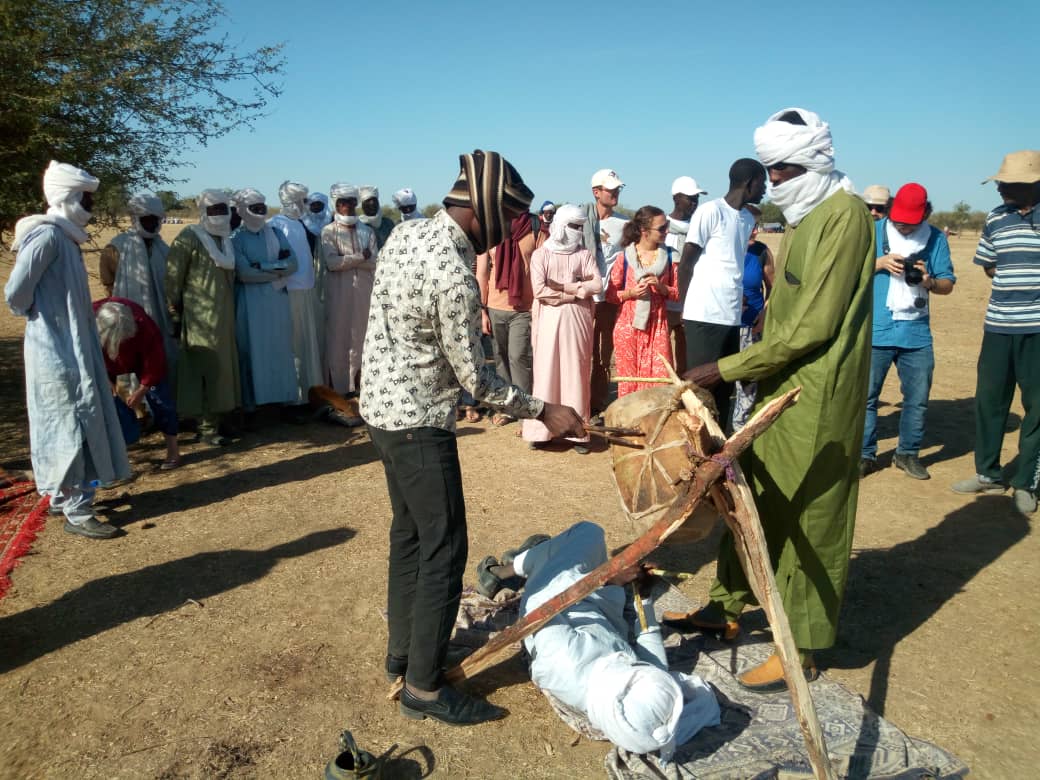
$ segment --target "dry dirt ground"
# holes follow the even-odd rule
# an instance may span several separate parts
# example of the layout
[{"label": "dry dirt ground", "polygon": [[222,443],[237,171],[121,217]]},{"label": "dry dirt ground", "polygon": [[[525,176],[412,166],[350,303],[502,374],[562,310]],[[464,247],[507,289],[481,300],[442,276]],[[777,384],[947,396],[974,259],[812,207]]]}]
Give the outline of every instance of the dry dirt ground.
[{"label": "dry dirt ground", "polygon": [[[389,777],[601,777],[604,743],[576,742],[513,661],[478,679],[474,688],[513,713],[503,721],[466,730],[403,719],[385,698],[383,601],[390,511],[381,468],[366,437],[333,426],[281,424],[276,418],[223,451],[189,443],[182,435],[187,464],[177,472],[158,473],[162,438],[153,434],[130,452],[138,477],[109,514],[128,534],[107,543],[70,536],[52,519],[14,577],[14,587],[0,603],[0,776],[57,778],[318,777],[345,726],[367,750],[394,755]],[[954,751],[983,778],[1036,777],[1039,684],[1034,654],[1038,620],[1027,594],[1040,592],[1040,546],[1028,520],[1012,510],[1009,497],[976,500],[951,493],[949,483],[972,473],[974,371],[988,286],[983,273],[969,264],[975,240],[965,235],[952,244],[960,281],[953,296],[933,302],[937,363],[924,457],[932,481],[914,482],[892,467],[872,475],[862,485],[854,556],[838,644],[819,659],[831,674],[908,732]],[[581,517],[602,523],[612,544],[630,539],[611,481],[606,453],[530,452],[513,432],[483,423],[462,425],[459,439],[469,517],[470,565],[535,531],[558,532]],[[0,314],[0,465],[29,466],[20,359],[23,323],[5,310]],[[681,565],[698,575],[683,587],[693,600],[704,596],[713,568],[713,539],[687,552]],[[895,376],[883,392],[881,459],[890,462],[898,416]],[[13,261],[0,255],[0,278],[7,279]],[[1007,461],[1015,454],[1016,434],[1004,442]],[[1016,431],[1022,409],[1016,404],[1009,430]],[[97,263],[96,247],[85,259],[93,274]]]}]

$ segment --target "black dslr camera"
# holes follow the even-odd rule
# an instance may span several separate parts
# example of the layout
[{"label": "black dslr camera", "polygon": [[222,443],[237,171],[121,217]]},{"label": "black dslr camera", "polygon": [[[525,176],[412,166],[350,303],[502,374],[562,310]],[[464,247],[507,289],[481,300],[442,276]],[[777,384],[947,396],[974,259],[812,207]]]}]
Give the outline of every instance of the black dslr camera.
[{"label": "black dslr camera", "polygon": [[904,278],[907,285],[912,286],[920,285],[923,280],[923,271],[915,266],[916,262],[926,260],[921,252],[916,252],[902,260]]}]

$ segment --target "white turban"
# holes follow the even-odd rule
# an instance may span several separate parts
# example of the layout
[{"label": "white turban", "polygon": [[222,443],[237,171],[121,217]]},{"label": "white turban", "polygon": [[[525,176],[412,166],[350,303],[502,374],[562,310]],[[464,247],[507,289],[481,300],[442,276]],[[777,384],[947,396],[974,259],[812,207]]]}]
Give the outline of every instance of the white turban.
[{"label": "white turban", "polygon": [[585,212],[579,206],[567,204],[558,208],[549,229],[550,238],[544,243],[548,250],[556,253],[569,254],[582,247],[584,238],[582,227],[578,229],[567,227],[573,223],[581,223],[583,226],[587,219]]},{"label": "white turban", "polygon": [[247,187],[236,191],[232,197],[232,201],[247,230],[254,233],[259,231],[267,221],[266,215],[254,214],[248,210],[248,206],[267,202],[264,195],[254,188]]},{"label": "white turban", "polygon": [[281,205],[281,213],[290,219],[297,220],[303,216],[305,203],[307,199],[308,189],[304,184],[286,180],[279,186],[278,194]]},{"label": "white turban", "polygon": [[207,189],[202,191],[196,200],[200,214],[200,224],[207,233],[222,237],[230,236],[230,214],[208,216],[205,211],[208,207],[221,204],[230,205],[230,199],[226,191],[215,189]]},{"label": "white turban", "polygon": [[[772,115],[763,126],[754,131],[754,142],[757,155],[765,167],[782,162],[797,164],[811,171],[828,173],[834,169],[834,149],[829,125],[815,113],[801,108],[788,108]],[[792,111],[802,118],[806,125],[792,124],[777,118]]]},{"label": "white turban", "polygon": [[361,185],[359,189],[359,201],[364,201],[370,198],[376,198],[378,201],[379,195],[378,188],[371,185]]},{"label": "white turban", "polygon": [[642,754],[670,746],[675,737],[683,709],[683,691],[668,672],[647,663],[636,661],[624,653],[615,653],[599,659],[594,663],[589,673],[586,709],[591,724],[605,735],[616,745],[630,752]]},{"label": "white turban", "polygon": [[161,200],[153,194],[146,192],[142,192],[134,195],[127,201],[127,207],[130,214],[134,217],[148,216],[150,215],[162,218],[166,215]]},{"label": "white turban", "polygon": [[409,188],[403,188],[393,194],[392,199],[395,205],[399,208],[402,206],[417,205],[417,199],[415,193]]},{"label": "white turban", "polygon": [[85,171],[74,166],[52,160],[44,173],[43,182],[43,189],[48,206],[59,206],[65,203],[71,195],[81,193],[85,191],[94,192],[98,189],[99,183],[98,179]]},{"label": "white turban", "polygon": [[[798,108],[789,108],[774,114],[754,132],[754,142],[757,156],[765,167],[781,163],[795,164],[806,168],[805,173],[770,187],[770,201],[782,209],[787,223],[796,227],[812,209],[841,189],[854,194],[856,189],[846,175],[834,168],[834,150],[829,125],[821,120],[814,112]],[[778,118],[789,112],[795,113],[803,119],[804,125],[792,124]]]},{"label": "white turban", "polygon": [[359,191],[357,186],[341,182],[337,182],[330,187],[330,199],[334,205],[336,200],[341,199],[353,198],[360,202]]},{"label": "white turban", "polygon": [[[309,206],[307,213],[303,216],[302,220],[308,231],[314,235],[319,235],[323,227],[332,221],[328,196],[323,193],[313,192],[308,196]],[[310,211],[310,205],[316,202],[321,203],[323,207],[321,211],[316,212]]]},{"label": "white turban", "polygon": [[81,192],[95,192],[99,185],[99,180],[85,171],[69,164],[61,163],[52,160],[44,173],[43,186],[45,197],[49,207],[48,214],[66,219],[81,229],[88,223],[92,215],[81,204]]}]

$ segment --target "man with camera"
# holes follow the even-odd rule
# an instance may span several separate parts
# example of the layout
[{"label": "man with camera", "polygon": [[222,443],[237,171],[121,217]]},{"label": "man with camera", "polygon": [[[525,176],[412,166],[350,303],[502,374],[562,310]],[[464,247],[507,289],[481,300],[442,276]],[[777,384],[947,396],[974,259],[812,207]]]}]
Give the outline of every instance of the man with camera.
[{"label": "man with camera", "polygon": [[877,255],[875,263],[872,350],[868,395],[859,476],[864,477],[877,469],[877,410],[878,398],[890,367],[896,365],[903,395],[898,444],[893,464],[912,478],[924,480],[931,477],[918,458],[925,427],[925,419],[934,366],[934,358],[929,320],[929,294],[946,295],[952,292],[955,280],[948,242],[943,232],[926,223],[932,209],[925,188],[918,183],[907,183],[896,193],[887,217],[875,222]]}]

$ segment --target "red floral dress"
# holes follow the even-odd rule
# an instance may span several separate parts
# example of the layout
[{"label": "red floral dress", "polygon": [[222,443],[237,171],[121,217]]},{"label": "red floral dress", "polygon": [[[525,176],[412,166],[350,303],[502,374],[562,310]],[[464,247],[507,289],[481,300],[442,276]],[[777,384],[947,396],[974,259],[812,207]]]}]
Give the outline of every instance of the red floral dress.
[{"label": "red floral dress", "polygon": [[[651,310],[645,332],[632,327],[637,300],[632,299],[621,302],[621,293],[636,286],[638,280],[631,263],[625,263],[624,252],[618,254],[613,265],[608,286],[605,295],[606,300],[621,306],[614,330],[614,355],[616,375],[632,377],[666,377],[667,373],[657,355],[663,355],[673,367],[674,362],[666,313],[666,300],[678,301],[677,270],[675,262],[669,263],[660,280],[668,289],[667,298],[655,290],[651,292]],[[645,383],[618,382],[618,397],[651,386]]]}]

